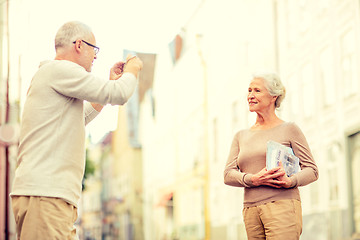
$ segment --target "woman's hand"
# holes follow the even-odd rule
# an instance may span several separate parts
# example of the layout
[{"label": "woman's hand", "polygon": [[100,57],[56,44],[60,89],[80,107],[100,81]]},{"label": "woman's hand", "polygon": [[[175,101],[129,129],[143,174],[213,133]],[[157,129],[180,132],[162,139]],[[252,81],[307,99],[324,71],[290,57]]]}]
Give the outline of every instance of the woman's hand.
[{"label": "woman's hand", "polygon": [[290,188],[292,185],[292,180],[286,175],[285,171],[281,162],[280,161],[279,167],[268,170],[267,171],[266,167],[264,168],[256,174],[254,174],[251,178],[253,185],[257,186],[264,185],[273,187],[278,188]]},{"label": "woman's hand", "polygon": [[280,177],[278,178],[279,182],[279,186],[283,187],[284,188],[290,188],[292,186],[292,182],[291,178],[288,177],[283,167],[282,162],[280,162],[279,164],[280,170],[278,171],[285,173]]},{"label": "woman's hand", "polygon": [[285,173],[285,171],[281,171],[281,167],[279,167],[268,170],[267,171],[266,167],[260,171],[252,176],[251,178],[253,185],[257,186],[264,185],[265,185],[277,188],[281,188],[283,183],[278,179],[281,178]]}]

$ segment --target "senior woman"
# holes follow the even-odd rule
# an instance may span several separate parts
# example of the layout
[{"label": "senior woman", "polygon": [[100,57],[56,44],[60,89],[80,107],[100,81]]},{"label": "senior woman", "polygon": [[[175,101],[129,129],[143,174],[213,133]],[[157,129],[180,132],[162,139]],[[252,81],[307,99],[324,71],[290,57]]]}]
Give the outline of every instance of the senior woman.
[{"label": "senior woman", "polygon": [[[305,137],[299,127],[294,123],[284,121],[277,116],[275,111],[280,105],[285,96],[285,89],[277,73],[259,73],[254,74],[249,86],[247,99],[250,112],[255,112],[257,116],[255,124],[249,128],[237,132],[234,137],[224,172],[224,182],[228,185],[238,187],[244,187],[244,201],[243,216],[248,239],[286,240],[299,239],[302,231],[302,215],[300,195],[298,187],[306,185],[318,179],[318,170]],[[274,141],[292,148],[295,155],[299,157],[300,171],[290,177],[286,175],[283,166],[271,169],[266,169],[266,150],[268,141]]]}]

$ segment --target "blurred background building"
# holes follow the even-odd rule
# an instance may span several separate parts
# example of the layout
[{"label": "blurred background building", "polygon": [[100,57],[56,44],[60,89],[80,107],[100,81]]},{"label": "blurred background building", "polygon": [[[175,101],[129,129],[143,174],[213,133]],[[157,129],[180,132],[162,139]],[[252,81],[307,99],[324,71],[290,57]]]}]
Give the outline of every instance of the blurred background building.
[{"label": "blurred background building", "polygon": [[[356,0],[240,0],[204,0],[193,2],[182,19],[182,28],[173,34],[173,39],[151,54],[140,49],[132,48],[144,61],[146,69],[141,73],[139,87],[129,103],[118,109],[116,129],[105,134],[100,141],[89,141],[87,159],[94,170],[86,179],[77,225],[81,239],[144,239],[148,240],[183,239],[230,240],[247,239],[242,218],[243,189],[225,186],[223,182],[223,171],[233,135],[239,130],[251,126],[256,116],[248,112],[246,96],[251,73],[257,70],[268,69],[278,71],[287,89],[287,94],[282,109],[278,112],[281,118],[298,123],[307,138],[320,171],[320,177],[318,181],[301,189],[303,209],[303,229],[302,240],[341,240],[360,239],[360,181],[359,177],[360,161],[360,58],[360,2]],[[17,125],[22,93],[28,87],[20,80],[33,77],[20,69],[29,56],[11,48],[11,37],[16,38],[21,24],[9,24],[8,17],[24,10],[21,0],[0,1],[0,51],[2,59],[0,66],[0,127]],[[0,239],[5,239],[5,235],[14,240],[14,228],[12,217],[6,222],[6,203],[5,178],[11,179],[14,170],[16,151],[16,135],[9,141],[0,140],[0,175],[1,179],[0,198]]]},{"label": "blurred background building", "polygon": [[16,34],[11,34],[10,13],[12,9],[7,1],[0,1],[0,239],[14,239],[14,225],[12,212],[10,209],[10,200],[8,196],[10,192],[12,180],[16,163],[17,147],[19,132],[19,119],[21,90],[21,78],[20,74],[21,60],[20,53],[17,48],[14,48],[11,43]]}]

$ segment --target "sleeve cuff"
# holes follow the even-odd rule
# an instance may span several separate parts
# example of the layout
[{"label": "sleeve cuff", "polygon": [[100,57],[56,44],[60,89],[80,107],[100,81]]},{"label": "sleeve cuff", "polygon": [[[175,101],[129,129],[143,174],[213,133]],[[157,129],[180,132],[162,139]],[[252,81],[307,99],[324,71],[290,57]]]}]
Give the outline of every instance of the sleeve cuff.
[{"label": "sleeve cuff", "polygon": [[294,175],[290,177],[290,178],[292,182],[292,184],[290,188],[294,188],[297,187],[298,183],[297,185],[297,177]]},{"label": "sleeve cuff", "polygon": [[254,186],[251,179],[253,175],[253,174],[246,173],[245,175],[244,173],[243,180],[244,184],[249,187],[254,187]]},{"label": "sleeve cuff", "polygon": [[136,77],[133,73],[129,72],[124,72],[122,76],[123,77],[130,78],[134,78],[132,79],[136,80]]}]

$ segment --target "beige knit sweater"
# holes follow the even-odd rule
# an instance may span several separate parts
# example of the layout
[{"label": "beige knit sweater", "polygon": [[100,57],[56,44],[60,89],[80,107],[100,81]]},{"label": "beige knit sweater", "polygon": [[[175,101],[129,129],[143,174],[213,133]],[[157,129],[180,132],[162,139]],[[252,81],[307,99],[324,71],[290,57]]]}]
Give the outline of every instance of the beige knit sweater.
[{"label": "beige knit sweater", "polygon": [[[269,202],[284,199],[296,199],[300,200],[300,195],[297,187],[306,185],[318,179],[318,170],[305,137],[301,130],[295,123],[285,122],[273,128],[265,130],[242,130],[235,134],[225,168],[224,173],[224,182],[228,185],[238,187],[245,187],[244,196],[244,207],[248,207],[255,206]],[[292,188],[287,189],[283,188],[279,189],[267,186],[254,186],[251,181],[251,176],[258,172],[266,166],[266,147],[269,140],[275,141],[292,148],[295,154],[300,160],[300,165],[301,171],[290,177],[293,182]]]},{"label": "beige knit sweater", "polygon": [[89,102],[118,105],[125,104],[132,94],[137,84],[137,79],[133,74],[125,73],[119,80],[111,81],[96,77],[77,64],[67,60],[54,60],[42,63],[34,76],[30,85],[22,116],[18,154],[18,164],[15,174],[11,196],[44,196],[61,198],[76,206],[80,197],[85,163],[85,125],[93,119],[98,113]]}]

